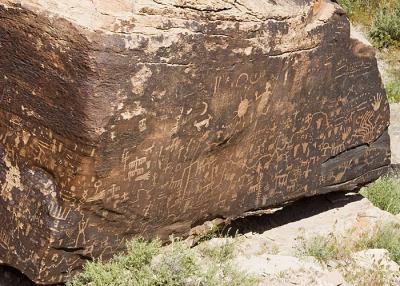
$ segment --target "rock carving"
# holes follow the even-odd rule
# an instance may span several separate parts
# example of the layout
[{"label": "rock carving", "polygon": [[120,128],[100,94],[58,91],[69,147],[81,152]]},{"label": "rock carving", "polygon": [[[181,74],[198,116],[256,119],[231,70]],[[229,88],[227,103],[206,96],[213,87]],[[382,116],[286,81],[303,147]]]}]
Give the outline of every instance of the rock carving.
[{"label": "rock carving", "polygon": [[306,196],[342,190],[353,190],[383,174],[390,163],[388,128],[389,110],[372,47],[350,37],[350,25],[342,9],[330,1],[298,0],[109,0],[0,0],[0,263],[17,268],[36,282],[46,284],[61,282],[80,269],[85,262],[94,258],[108,258],[124,247],[126,240],[136,236],[167,238],[172,233],[187,234],[192,227],[206,220],[239,215],[246,211],[274,206]]}]

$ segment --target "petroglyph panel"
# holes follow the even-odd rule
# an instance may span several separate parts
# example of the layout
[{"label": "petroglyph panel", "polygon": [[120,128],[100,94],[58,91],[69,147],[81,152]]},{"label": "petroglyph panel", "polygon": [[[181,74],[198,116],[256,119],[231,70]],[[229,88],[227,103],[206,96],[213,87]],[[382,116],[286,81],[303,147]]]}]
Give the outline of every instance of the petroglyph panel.
[{"label": "petroglyph panel", "polygon": [[354,190],[383,174],[390,163],[388,128],[389,109],[372,48],[350,37],[350,25],[344,13],[336,4],[326,1],[299,0],[253,1],[153,1],[110,1],[113,5],[88,0],[54,1],[26,1],[0,0],[0,223],[0,261],[20,270],[36,282],[50,284],[64,281],[81,268],[86,261],[101,257],[106,259],[124,248],[125,242],[135,236],[168,238],[170,234],[186,235],[191,227],[213,218],[236,216],[250,210],[275,206],[306,196],[341,190]]}]

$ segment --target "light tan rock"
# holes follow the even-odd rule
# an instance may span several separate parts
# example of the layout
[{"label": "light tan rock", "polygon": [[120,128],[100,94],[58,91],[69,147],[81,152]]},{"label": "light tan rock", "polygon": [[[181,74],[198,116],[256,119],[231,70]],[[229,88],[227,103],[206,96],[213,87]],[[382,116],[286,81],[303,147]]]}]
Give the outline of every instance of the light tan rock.
[{"label": "light tan rock", "polygon": [[[353,285],[344,278],[344,274],[352,275],[354,280],[361,283],[354,286],[363,285],[370,279],[378,279],[390,285],[397,285],[399,278],[399,266],[390,259],[387,250],[377,249],[369,249],[351,253],[342,260],[333,260],[321,265],[314,257],[305,257],[301,254],[302,244],[317,236],[324,237],[336,237],[341,242],[351,243],[357,241],[364,235],[368,234],[385,224],[392,223],[400,223],[400,218],[373,206],[368,200],[357,194],[334,194],[327,197],[310,198],[306,201],[285,207],[281,210],[273,214],[267,214],[262,218],[252,217],[252,219],[267,228],[264,232],[253,223],[252,228],[261,233],[249,233],[234,239],[216,238],[199,246],[217,247],[229,242],[235,246],[233,264],[242,270],[262,278],[260,285],[276,286],[291,285],[307,286],[312,285],[339,285],[346,286]],[[241,222],[245,230],[250,218]],[[234,224],[232,226],[242,230],[239,226]]]}]

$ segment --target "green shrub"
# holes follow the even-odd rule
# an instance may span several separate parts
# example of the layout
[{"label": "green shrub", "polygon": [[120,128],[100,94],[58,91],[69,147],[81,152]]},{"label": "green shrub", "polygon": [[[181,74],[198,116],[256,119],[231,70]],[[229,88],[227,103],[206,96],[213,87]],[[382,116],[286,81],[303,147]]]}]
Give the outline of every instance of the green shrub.
[{"label": "green shrub", "polygon": [[390,223],[382,226],[374,231],[372,235],[368,237],[364,243],[364,248],[377,249],[386,249],[389,253],[392,260],[399,264],[400,264],[400,224]]},{"label": "green shrub", "polygon": [[339,3],[346,12],[349,17],[352,21],[366,26],[370,24],[372,20],[373,16],[379,8],[381,2],[389,2],[383,0],[379,1],[375,0],[338,0]]},{"label": "green shrub", "polygon": [[217,247],[210,247],[206,245],[205,246],[200,248],[201,253],[206,256],[214,260],[215,262],[220,263],[224,263],[228,261],[233,258],[234,246],[232,242],[227,238],[225,238],[226,241],[221,245]]},{"label": "green shrub", "polygon": [[335,237],[331,236],[327,237],[321,236],[317,236],[307,240],[301,239],[300,245],[298,249],[298,255],[303,256],[311,256],[315,258],[320,262],[327,262],[334,259],[338,259],[339,255],[340,248],[337,242]]},{"label": "green shrub", "polygon": [[108,262],[103,262],[99,261],[88,263],[81,274],[76,275],[71,281],[67,283],[67,286],[117,286],[185,286],[189,285],[198,286],[249,286],[257,284],[258,279],[254,277],[236,269],[229,261],[233,252],[233,246],[229,244],[225,245],[218,250],[211,250],[208,254],[203,257],[195,250],[189,247],[183,241],[174,241],[169,245],[163,248],[158,240],[148,242],[141,239],[135,239],[127,244],[127,253],[118,255]]},{"label": "green shrub", "polygon": [[199,262],[195,252],[182,242],[173,242],[169,247],[165,248],[162,254],[156,260],[152,267],[153,272],[149,280],[153,280],[151,285],[167,285],[174,286],[187,285],[191,281],[196,281],[201,282],[201,271]]},{"label": "green shrub", "polygon": [[316,258],[320,262],[327,262],[331,260],[338,260],[344,258],[348,258],[352,252],[369,249],[386,249],[389,253],[392,260],[399,264],[400,262],[400,224],[394,223],[386,223],[381,226],[376,227],[371,233],[365,233],[354,240],[351,239],[351,232],[348,233],[349,237],[345,236],[340,239],[333,236],[317,236],[307,240],[302,239],[298,252],[301,256],[311,256]]},{"label": "green shrub", "polygon": [[396,215],[400,213],[400,179],[396,177],[382,177],[362,190],[361,194],[369,199],[373,204],[381,209],[389,212]]},{"label": "green shrub", "polygon": [[341,269],[346,281],[351,285],[368,286],[383,286],[394,285],[392,280],[393,274],[389,272],[384,265],[382,265],[378,262],[374,262],[371,268],[366,268],[360,267],[356,263],[352,262]]},{"label": "green shrub", "polygon": [[378,48],[386,48],[394,45],[398,45],[400,41],[400,2],[394,7],[383,7],[377,11],[373,21],[369,35],[370,37]]},{"label": "green shrub", "polygon": [[399,45],[400,41],[400,2],[397,0],[338,0],[339,3],[347,13],[352,22],[359,24],[367,28],[369,37],[377,48],[385,48]]},{"label": "green shrub", "polygon": [[151,276],[152,272],[149,266],[153,258],[160,253],[161,243],[157,240],[150,242],[145,241],[142,239],[137,239],[127,243],[127,255],[117,255],[110,262],[106,263],[99,261],[91,262],[85,265],[83,272],[75,277],[71,282],[67,283],[67,286],[82,286],[86,285],[101,286],[143,285],[152,285],[144,283]]},{"label": "green shrub", "polygon": [[342,237],[338,238],[331,235],[327,237],[323,236],[318,236],[306,241],[303,239],[297,253],[303,256],[313,256],[320,262],[325,263],[329,261],[336,260],[339,266],[339,270],[343,273],[347,281],[355,285],[371,286],[386,285],[398,285],[393,280],[398,281],[396,278],[398,274],[389,271],[379,260],[375,262],[372,269],[362,267],[352,258],[352,253],[363,250],[372,249],[387,249],[391,259],[397,263],[400,263],[400,225],[396,223],[386,223],[381,226],[377,226],[371,231],[354,237],[353,230],[351,230]]},{"label": "green shrub", "polygon": [[396,81],[394,81],[387,84],[386,85],[386,90],[388,98],[391,103],[399,103],[400,101],[400,80]]}]

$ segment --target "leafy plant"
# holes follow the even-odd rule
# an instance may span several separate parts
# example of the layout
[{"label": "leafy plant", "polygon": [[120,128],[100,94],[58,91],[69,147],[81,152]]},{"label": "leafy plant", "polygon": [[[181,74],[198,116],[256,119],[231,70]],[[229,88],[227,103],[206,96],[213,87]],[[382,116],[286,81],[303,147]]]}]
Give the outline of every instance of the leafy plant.
[{"label": "leafy plant", "polygon": [[223,243],[222,244],[215,247],[211,247],[206,244],[204,245],[206,246],[201,247],[200,250],[202,254],[209,257],[218,263],[224,263],[228,261],[233,258],[234,247],[233,242],[228,239],[230,238],[225,238]]},{"label": "leafy plant", "polygon": [[383,7],[377,11],[369,34],[370,37],[378,48],[387,48],[387,47],[399,44],[400,40],[400,1],[394,8],[390,7]]},{"label": "leafy plant", "polygon": [[376,262],[371,269],[360,268],[359,266],[354,263],[350,263],[347,267],[343,268],[342,271],[347,282],[351,282],[351,285],[370,286],[381,286],[392,285],[391,276],[385,267]]},{"label": "leafy plant", "polygon": [[86,285],[93,286],[229,286],[250,286],[257,284],[257,278],[250,275],[235,268],[230,262],[233,251],[233,245],[229,243],[217,249],[210,250],[204,257],[197,251],[189,247],[182,241],[173,240],[169,246],[162,247],[159,240],[148,242],[142,239],[135,239],[127,244],[127,253],[116,255],[111,261],[107,262],[96,261],[88,263],[85,267],[83,272],[73,277],[71,281],[67,283],[67,286],[82,286]]},{"label": "leafy plant", "polygon": [[365,232],[355,238],[351,230],[344,236],[339,239],[331,235],[326,237],[324,236],[317,236],[307,240],[302,239],[297,253],[303,256],[314,256],[319,262],[324,263],[334,260],[341,265],[339,269],[344,275],[347,281],[355,285],[374,286],[394,285],[391,280],[398,276],[390,270],[385,265],[381,265],[381,261],[376,261],[371,269],[360,267],[352,257],[352,253],[363,250],[372,249],[387,249],[391,259],[397,263],[400,263],[400,225],[396,223],[387,223],[374,228],[372,232]]},{"label": "leafy plant", "polygon": [[384,0],[376,1],[378,0],[339,0],[338,2],[346,12],[350,19],[354,22],[364,25],[369,25],[372,19],[382,3],[390,1]]},{"label": "leafy plant", "polygon": [[396,215],[400,213],[400,179],[396,177],[382,177],[362,190],[360,193],[370,200],[373,204],[381,209],[389,212]]},{"label": "leafy plant", "polygon": [[398,46],[400,42],[400,2],[396,0],[338,0],[339,3],[347,13],[352,22],[364,26],[369,31],[368,34],[374,45],[378,48],[385,48],[393,46]]},{"label": "leafy plant", "polygon": [[366,248],[377,249],[386,249],[389,253],[392,260],[399,264],[400,264],[400,224],[390,223],[384,225],[381,227],[376,229],[370,237],[366,240],[365,245]]},{"label": "leafy plant", "polygon": [[386,89],[388,98],[391,103],[399,103],[400,101],[400,80],[396,81],[393,81],[386,84]]},{"label": "leafy plant", "polygon": [[301,256],[311,256],[315,258],[320,262],[324,262],[325,263],[333,259],[338,259],[340,249],[335,237],[331,236],[327,237],[323,236],[316,236],[309,240],[301,239],[300,247],[298,249],[298,254]]}]

